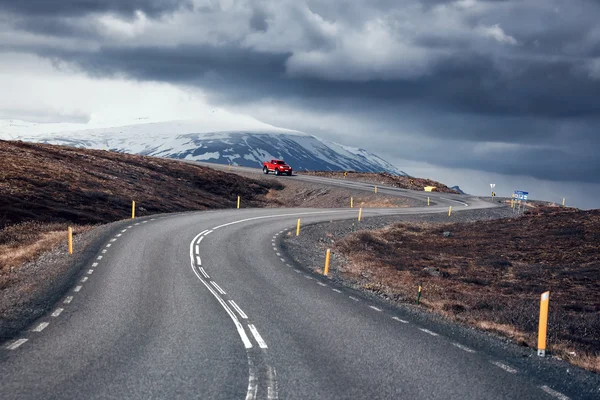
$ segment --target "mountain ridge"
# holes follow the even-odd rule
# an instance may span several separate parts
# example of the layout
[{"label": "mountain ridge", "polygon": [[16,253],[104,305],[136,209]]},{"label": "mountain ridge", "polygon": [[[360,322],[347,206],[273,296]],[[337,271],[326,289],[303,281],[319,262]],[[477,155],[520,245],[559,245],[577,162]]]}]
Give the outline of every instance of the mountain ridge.
[{"label": "mountain ridge", "polygon": [[109,128],[90,129],[30,135],[23,134],[11,135],[11,139],[92,149],[112,150],[125,153],[163,157],[253,167],[259,167],[263,161],[273,158],[285,159],[296,170],[322,170],[329,171],[352,170],[364,172],[385,172],[402,176],[407,174],[395,166],[367,150],[331,142],[303,132],[276,128],[261,130],[238,130],[202,132],[201,121],[171,121],[131,125]]}]

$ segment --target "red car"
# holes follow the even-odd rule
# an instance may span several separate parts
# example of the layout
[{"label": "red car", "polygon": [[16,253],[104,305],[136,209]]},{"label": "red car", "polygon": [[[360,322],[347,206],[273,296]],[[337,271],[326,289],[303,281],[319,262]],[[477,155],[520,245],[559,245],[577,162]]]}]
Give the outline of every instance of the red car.
[{"label": "red car", "polygon": [[292,173],[292,168],[282,160],[271,160],[263,162],[263,171],[266,175],[270,172],[275,172],[276,175],[286,174],[291,177]]}]

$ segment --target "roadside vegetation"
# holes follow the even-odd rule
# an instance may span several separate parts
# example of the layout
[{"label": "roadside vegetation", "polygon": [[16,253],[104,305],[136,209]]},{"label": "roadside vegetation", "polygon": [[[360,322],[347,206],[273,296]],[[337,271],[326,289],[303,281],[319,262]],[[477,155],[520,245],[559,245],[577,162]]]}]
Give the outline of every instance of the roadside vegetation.
[{"label": "roadside vegetation", "polygon": [[435,191],[449,193],[459,194],[461,193],[439,182],[429,179],[420,178],[405,176],[398,176],[383,172],[379,173],[347,172],[345,176],[343,171],[303,171],[297,173],[303,175],[324,177],[370,183],[374,185],[384,185],[399,188],[419,191],[423,191],[425,187],[432,186],[436,188]]},{"label": "roadside vegetation", "polygon": [[550,290],[550,308],[548,330],[548,349],[550,353],[584,368],[600,373],[600,210],[584,211],[573,209],[542,207],[521,217],[472,223],[439,224],[399,223],[380,230],[352,233],[334,245],[334,251],[345,261],[339,265],[339,273],[343,279],[395,302],[415,304],[418,283],[422,283],[423,288],[420,306],[450,319],[506,336],[524,346],[536,348],[540,293]]}]

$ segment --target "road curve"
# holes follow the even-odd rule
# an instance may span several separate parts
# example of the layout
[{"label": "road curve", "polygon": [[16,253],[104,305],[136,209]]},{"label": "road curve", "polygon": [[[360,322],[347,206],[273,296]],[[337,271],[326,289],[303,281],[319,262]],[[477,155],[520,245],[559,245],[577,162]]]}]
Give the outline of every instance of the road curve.
[{"label": "road curve", "polygon": [[[246,209],[177,214],[124,221],[107,237],[103,248],[89,263],[76,284],[50,314],[40,319],[26,332],[0,349],[0,398],[5,399],[191,399],[385,399],[412,398],[443,399],[547,399],[565,397],[563,389],[519,371],[504,361],[439,333],[399,312],[372,302],[310,274],[291,262],[280,250],[279,240],[300,216],[305,223],[357,217],[355,209]],[[414,209],[368,209],[364,217],[396,213],[445,212],[446,204]],[[471,201],[463,209],[490,207],[490,203]]]}]

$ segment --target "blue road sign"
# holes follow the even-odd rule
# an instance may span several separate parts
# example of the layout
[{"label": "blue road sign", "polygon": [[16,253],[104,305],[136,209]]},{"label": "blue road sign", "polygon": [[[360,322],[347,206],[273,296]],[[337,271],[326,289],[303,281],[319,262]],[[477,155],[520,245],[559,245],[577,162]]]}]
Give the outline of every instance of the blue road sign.
[{"label": "blue road sign", "polygon": [[515,190],[513,196],[515,198],[521,200],[527,200],[528,198],[529,192],[522,191],[518,190]]}]

